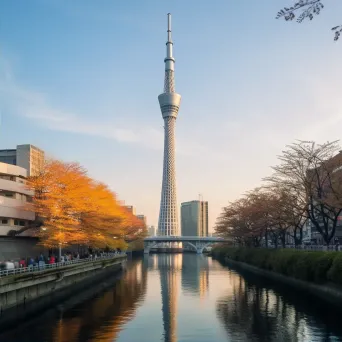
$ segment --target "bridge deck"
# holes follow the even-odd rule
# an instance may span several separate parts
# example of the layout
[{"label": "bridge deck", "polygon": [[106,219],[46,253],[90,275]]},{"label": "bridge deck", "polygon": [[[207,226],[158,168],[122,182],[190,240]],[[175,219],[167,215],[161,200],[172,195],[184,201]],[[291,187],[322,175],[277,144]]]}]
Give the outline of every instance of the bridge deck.
[{"label": "bridge deck", "polygon": [[147,241],[154,242],[158,242],[156,241],[163,242],[179,242],[188,241],[209,242],[230,242],[231,240],[219,237],[208,237],[188,236],[156,236],[152,237],[149,237],[144,239],[144,241],[149,242]]}]

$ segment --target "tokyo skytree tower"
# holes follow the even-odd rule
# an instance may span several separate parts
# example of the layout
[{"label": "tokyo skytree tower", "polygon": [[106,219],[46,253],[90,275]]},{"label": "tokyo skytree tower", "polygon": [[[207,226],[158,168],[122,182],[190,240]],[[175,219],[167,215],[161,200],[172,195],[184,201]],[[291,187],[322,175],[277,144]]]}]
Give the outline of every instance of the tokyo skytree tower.
[{"label": "tokyo skytree tower", "polygon": [[179,235],[177,196],[176,182],[175,161],[175,125],[181,100],[181,96],[175,92],[174,68],[175,62],[173,55],[173,44],[171,34],[171,15],[169,12],[168,17],[168,24],[166,50],[165,67],[164,92],[158,96],[159,103],[164,121],[164,150],[163,173],[159,219],[158,226],[158,234],[164,236],[175,236]]}]

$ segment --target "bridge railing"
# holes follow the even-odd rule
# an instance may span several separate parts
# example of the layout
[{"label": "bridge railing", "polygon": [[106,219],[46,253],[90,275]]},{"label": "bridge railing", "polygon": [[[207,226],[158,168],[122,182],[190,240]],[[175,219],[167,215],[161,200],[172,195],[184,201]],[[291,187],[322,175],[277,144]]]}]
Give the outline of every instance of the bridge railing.
[{"label": "bridge railing", "polygon": [[43,271],[48,269],[61,268],[72,265],[79,264],[96,261],[97,260],[102,260],[113,259],[117,257],[126,255],[125,251],[120,253],[107,253],[99,256],[86,258],[82,259],[75,259],[67,261],[54,263],[52,264],[47,264],[43,263],[36,265],[31,265],[27,267],[19,267],[19,268],[0,270],[0,278],[6,276],[27,273],[35,273]]},{"label": "bridge railing", "polygon": [[285,248],[290,249],[303,250],[308,251],[312,250],[313,251],[342,251],[342,246],[338,245],[331,245],[327,246],[323,245],[286,245]]}]

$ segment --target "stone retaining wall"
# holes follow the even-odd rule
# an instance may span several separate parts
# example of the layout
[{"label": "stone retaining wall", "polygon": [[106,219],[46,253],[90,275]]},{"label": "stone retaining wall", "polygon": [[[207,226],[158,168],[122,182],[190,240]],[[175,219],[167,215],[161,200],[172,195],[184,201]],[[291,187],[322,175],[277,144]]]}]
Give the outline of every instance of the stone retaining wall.
[{"label": "stone retaining wall", "polygon": [[52,305],[66,297],[70,296],[77,291],[81,291],[85,289],[95,282],[99,284],[102,280],[125,267],[126,260],[126,256],[118,256],[111,259],[104,259],[76,264],[54,269],[48,269],[37,272],[13,275],[0,278],[0,327],[14,320],[20,319],[37,310],[40,310],[47,306]]}]

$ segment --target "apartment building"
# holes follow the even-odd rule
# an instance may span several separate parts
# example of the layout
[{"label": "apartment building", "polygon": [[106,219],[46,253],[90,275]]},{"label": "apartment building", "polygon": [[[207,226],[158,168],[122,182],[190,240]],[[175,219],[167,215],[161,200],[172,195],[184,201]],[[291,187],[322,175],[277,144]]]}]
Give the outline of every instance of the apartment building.
[{"label": "apartment building", "polygon": [[43,167],[45,160],[45,155],[44,151],[33,145],[29,144],[25,144],[23,145],[17,145],[16,149],[6,149],[0,150],[0,162],[19,166],[27,170],[27,176],[34,176],[38,174]]},{"label": "apartment building", "polygon": [[28,172],[26,169],[18,166],[0,162],[0,235],[7,235],[12,230],[18,230],[27,225],[35,219],[35,214],[30,203],[32,199],[33,193],[32,191],[26,188],[26,180]]}]

